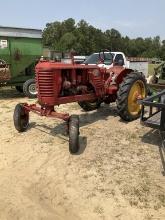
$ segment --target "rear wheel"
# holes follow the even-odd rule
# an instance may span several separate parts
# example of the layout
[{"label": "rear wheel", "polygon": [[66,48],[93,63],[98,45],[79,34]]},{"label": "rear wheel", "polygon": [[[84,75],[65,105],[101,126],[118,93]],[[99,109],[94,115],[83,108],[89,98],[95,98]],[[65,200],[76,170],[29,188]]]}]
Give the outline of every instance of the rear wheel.
[{"label": "rear wheel", "polygon": [[123,120],[130,121],[137,119],[140,115],[141,111],[141,104],[140,106],[137,102],[137,99],[140,98],[142,99],[146,97],[147,93],[146,80],[144,75],[140,72],[133,72],[129,74],[124,78],[122,83],[120,84],[119,89],[117,93],[117,99],[116,104],[117,102],[117,107],[118,113]]},{"label": "rear wheel", "polygon": [[69,149],[70,153],[77,153],[79,149],[79,117],[76,115],[72,115],[71,117],[70,115],[69,124]]},{"label": "rear wheel", "polygon": [[14,125],[17,131],[22,132],[23,132],[28,128],[29,122],[29,112],[27,112],[24,108],[22,104],[17,104],[15,108],[13,117],[14,123]]},{"label": "rear wheel", "polygon": [[35,79],[30,79],[26,81],[23,85],[23,91],[26,96],[30,98],[36,98],[37,96],[37,92],[36,88]]},{"label": "rear wheel", "polygon": [[83,110],[86,111],[91,111],[99,108],[101,104],[102,103],[98,100],[94,100],[96,101],[84,101],[78,102],[78,103]]}]

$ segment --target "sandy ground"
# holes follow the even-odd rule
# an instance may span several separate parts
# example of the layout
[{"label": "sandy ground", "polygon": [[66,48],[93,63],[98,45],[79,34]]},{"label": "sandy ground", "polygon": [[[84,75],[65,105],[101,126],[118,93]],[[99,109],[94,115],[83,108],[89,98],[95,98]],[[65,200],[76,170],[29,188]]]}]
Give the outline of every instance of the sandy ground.
[{"label": "sandy ground", "polygon": [[64,133],[65,122],[38,116],[32,113],[30,115],[30,127],[25,133],[18,133],[13,126],[13,112],[15,105],[19,102],[24,102],[33,103],[37,100],[32,100],[25,98],[13,89],[1,89],[0,92],[0,220],[91,220],[140,220],[165,219],[165,176],[163,176],[163,168],[159,148],[161,144],[158,132],[140,125],[139,120],[129,123],[123,123],[117,115],[115,104],[111,107],[104,105],[97,111],[86,113],[81,110],[77,104],[69,104],[57,107],[57,111],[62,111],[80,115],[80,150],[78,154],[74,155],[70,155],[68,149],[68,138]]}]

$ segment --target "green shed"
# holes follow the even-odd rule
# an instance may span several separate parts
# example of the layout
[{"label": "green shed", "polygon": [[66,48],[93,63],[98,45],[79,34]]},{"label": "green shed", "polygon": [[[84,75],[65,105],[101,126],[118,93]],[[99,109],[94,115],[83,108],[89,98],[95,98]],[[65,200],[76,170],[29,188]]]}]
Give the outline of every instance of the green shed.
[{"label": "green shed", "polygon": [[21,28],[7,27],[0,26],[0,84],[14,85],[18,91],[23,91],[27,96],[32,97],[36,95],[35,85],[34,78],[34,67],[37,62],[41,56],[43,52],[42,43],[42,30],[34,29]]}]

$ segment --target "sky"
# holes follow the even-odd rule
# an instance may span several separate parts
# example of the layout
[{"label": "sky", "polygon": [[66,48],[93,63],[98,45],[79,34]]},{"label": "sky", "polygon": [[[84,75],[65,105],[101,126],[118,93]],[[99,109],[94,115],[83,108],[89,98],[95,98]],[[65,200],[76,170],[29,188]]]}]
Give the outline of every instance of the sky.
[{"label": "sky", "polygon": [[83,19],[87,22],[95,27],[100,29],[103,31],[113,28],[117,30],[124,36],[129,36],[130,38],[143,37],[154,37],[158,35],[163,39],[165,39],[165,0],[95,0],[4,0],[0,0],[0,26],[24,27],[29,28],[44,29],[47,23],[57,21],[61,21],[65,20],[69,18],[73,18],[77,22]]}]

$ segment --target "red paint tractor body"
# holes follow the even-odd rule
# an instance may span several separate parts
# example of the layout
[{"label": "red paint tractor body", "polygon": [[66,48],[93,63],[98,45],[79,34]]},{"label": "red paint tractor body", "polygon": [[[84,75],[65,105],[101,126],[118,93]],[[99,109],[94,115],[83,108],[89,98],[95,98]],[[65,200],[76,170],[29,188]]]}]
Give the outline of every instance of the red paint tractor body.
[{"label": "red paint tractor body", "polygon": [[[76,153],[78,150],[79,121],[78,116],[69,116],[69,114],[58,113],[55,111],[54,106],[67,103],[76,102],[86,111],[93,110],[99,107],[102,102],[109,103],[117,101],[117,106],[120,116],[127,121],[133,120],[139,116],[139,110],[135,114],[128,110],[129,98],[128,99],[130,92],[132,99],[136,101],[139,96],[145,96],[146,86],[144,77],[142,73],[134,72],[130,69],[126,69],[120,66],[116,66],[109,69],[100,68],[96,65],[91,65],[69,64],[46,61],[40,61],[36,66],[36,83],[38,94],[38,102],[40,106],[34,104],[30,105],[26,103],[17,105],[14,114],[14,124],[16,129],[20,132],[24,131],[27,129],[29,122],[29,112],[31,111],[43,116],[53,117],[62,119],[66,121],[68,125],[69,139],[69,148],[71,153]],[[132,91],[132,85],[136,84],[138,81],[139,83]],[[134,102],[132,106],[136,105]]]}]

